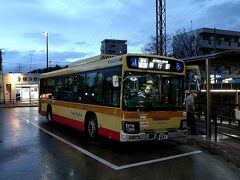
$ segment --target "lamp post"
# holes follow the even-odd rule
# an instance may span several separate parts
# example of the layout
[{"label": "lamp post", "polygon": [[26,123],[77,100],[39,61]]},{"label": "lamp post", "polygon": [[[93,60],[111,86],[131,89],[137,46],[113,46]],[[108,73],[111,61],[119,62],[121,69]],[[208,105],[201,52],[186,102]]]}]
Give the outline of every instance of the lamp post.
[{"label": "lamp post", "polygon": [[46,66],[48,72],[48,32],[43,32],[44,36],[45,34],[46,40]]}]

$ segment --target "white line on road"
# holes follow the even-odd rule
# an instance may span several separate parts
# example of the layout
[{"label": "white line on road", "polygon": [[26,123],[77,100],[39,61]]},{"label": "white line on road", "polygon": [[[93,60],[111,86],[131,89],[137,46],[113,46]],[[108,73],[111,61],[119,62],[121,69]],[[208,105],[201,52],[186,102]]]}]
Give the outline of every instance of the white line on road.
[{"label": "white line on road", "polygon": [[200,151],[200,150],[187,153],[180,154],[166,157],[152,160],[146,161],[130,164],[125,165],[121,166],[118,166],[105,160],[86,150],[77,146],[66,140],[56,135],[41,127],[36,124],[31,122],[27,120],[24,120],[28,123],[41,130],[51,136],[76,149],[86,155],[109,167],[115,170],[120,170],[133,167],[149,164],[163,161],[173,159],[180,157],[188,156],[191,155],[200,153],[203,151]]},{"label": "white line on road", "polygon": [[95,155],[90,152],[86,151],[85,149],[81,148],[80,147],[75,145],[68,141],[54,134],[39,126],[29,121],[26,121],[30,124],[36,127],[37,128],[38,128],[51,136],[55,138],[72,147],[76,149],[86,155],[98,161],[99,162],[100,162],[113,169],[116,170],[118,169],[118,166],[115,165]]},{"label": "white line on road", "polygon": [[152,160],[140,162],[126,165],[120,166],[118,166],[118,170],[123,169],[134,167],[148,164],[159,162],[167,160],[174,159],[180,157],[188,156],[191,155],[200,153],[203,151],[198,150],[196,151],[195,151],[187,153],[180,154],[166,157]]}]

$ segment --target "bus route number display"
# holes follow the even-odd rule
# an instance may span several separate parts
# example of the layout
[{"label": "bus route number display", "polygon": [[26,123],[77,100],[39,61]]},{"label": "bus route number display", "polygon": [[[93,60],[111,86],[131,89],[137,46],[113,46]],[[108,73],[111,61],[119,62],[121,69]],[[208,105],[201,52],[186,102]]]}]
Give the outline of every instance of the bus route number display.
[{"label": "bus route number display", "polygon": [[156,58],[140,57],[128,57],[128,59],[127,63],[129,68],[138,69],[155,70],[165,71],[174,72],[183,72],[183,62],[177,60],[161,59]]}]

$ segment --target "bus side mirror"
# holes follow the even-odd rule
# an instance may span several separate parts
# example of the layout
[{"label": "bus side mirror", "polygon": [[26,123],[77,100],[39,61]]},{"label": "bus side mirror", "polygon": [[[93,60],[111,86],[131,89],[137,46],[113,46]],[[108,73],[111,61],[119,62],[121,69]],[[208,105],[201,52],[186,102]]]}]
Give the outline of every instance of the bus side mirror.
[{"label": "bus side mirror", "polygon": [[112,77],[112,81],[113,87],[119,87],[119,77],[117,75],[113,75]]}]

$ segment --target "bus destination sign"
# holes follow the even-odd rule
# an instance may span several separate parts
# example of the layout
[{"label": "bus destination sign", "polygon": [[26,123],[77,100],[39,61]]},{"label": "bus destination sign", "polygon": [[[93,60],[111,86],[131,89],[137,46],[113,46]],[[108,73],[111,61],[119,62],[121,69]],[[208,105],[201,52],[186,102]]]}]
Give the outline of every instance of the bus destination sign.
[{"label": "bus destination sign", "polygon": [[184,68],[183,62],[177,60],[165,59],[156,58],[146,57],[141,57],[129,56],[127,62],[129,68],[138,69],[155,70],[165,71],[174,72],[183,72]]}]

